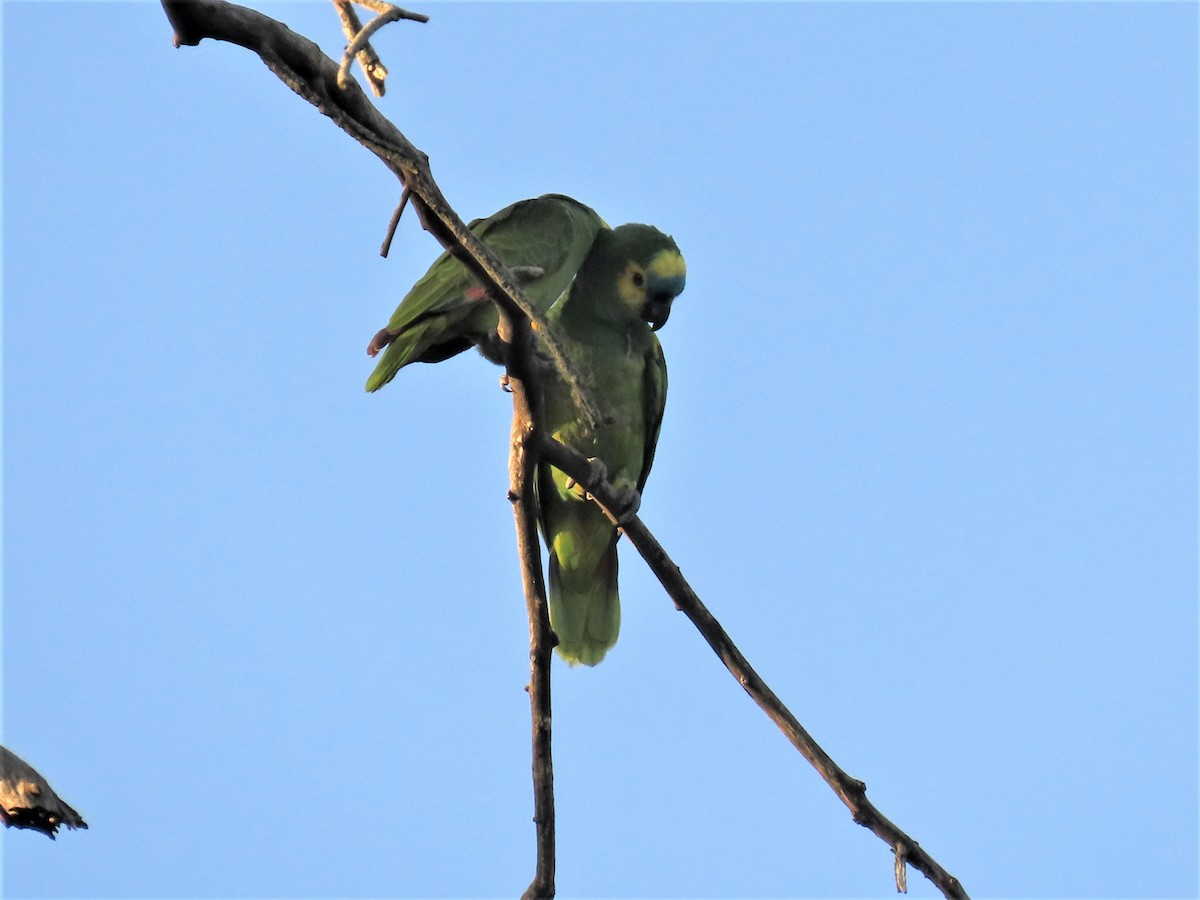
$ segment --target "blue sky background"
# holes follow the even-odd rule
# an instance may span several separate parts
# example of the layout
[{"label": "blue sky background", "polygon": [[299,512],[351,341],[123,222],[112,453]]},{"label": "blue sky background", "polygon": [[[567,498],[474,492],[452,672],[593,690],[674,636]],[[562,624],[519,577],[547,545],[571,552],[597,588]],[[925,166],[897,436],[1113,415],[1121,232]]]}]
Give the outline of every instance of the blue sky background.
[{"label": "blue sky background", "polygon": [[[448,198],[467,219],[551,190],[578,196],[611,222],[648,221],[673,234],[689,260],[689,283],[662,335],[672,376],[667,416],[642,515],[759,671],[876,804],[979,897],[1195,897],[1197,890],[1197,7],[1193,4],[425,4],[430,24],[390,26],[375,43],[392,73],[382,110],[425,152]],[[159,5],[3,3],[4,742],[44,772],[93,827],[52,842],[26,831],[1,836],[6,897],[516,896],[533,874],[525,625],[504,471],[510,405],[494,369],[474,354],[406,371],[379,395],[365,395],[366,343],[439,249],[408,217],[386,262],[376,252],[400,189],[381,164],[290,92],[245,49],[210,43],[176,51]],[[596,670],[554,668],[560,893],[564,897],[892,897],[891,858],[751,703],[626,547],[621,642]],[[334,53],[343,41],[328,3],[263,5]],[[913,897],[937,893],[912,872]]]}]

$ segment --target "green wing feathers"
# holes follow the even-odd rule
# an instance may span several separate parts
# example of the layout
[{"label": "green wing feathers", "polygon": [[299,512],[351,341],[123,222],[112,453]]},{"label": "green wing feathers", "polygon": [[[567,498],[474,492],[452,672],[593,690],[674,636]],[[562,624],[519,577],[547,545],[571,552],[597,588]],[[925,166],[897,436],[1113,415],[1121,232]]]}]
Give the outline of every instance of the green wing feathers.
[{"label": "green wing feathers", "polygon": [[[494,341],[498,320],[494,305],[477,288],[477,284],[459,261],[446,251],[404,297],[385,328],[379,331],[367,349],[369,354],[383,353],[365,388],[373,392],[389,382],[403,366],[416,362],[439,362],[475,345],[494,356]],[[546,311],[568,287],[600,231],[608,227],[594,211],[570,197],[552,194],[516,203],[487,218],[471,223],[471,230],[489,245],[507,267],[534,267],[543,273],[523,286],[526,294],[537,309]]]},{"label": "green wing feathers", "polygon": [[646,425],[644,449],[641,471],[637,483],[637,489],[640,493],[645,485],[653,463],[665,408],[667,388],[667,371],[665,357],[660,342],[654,336],[645,358],[644,383],[644,395],[643,399]]}]

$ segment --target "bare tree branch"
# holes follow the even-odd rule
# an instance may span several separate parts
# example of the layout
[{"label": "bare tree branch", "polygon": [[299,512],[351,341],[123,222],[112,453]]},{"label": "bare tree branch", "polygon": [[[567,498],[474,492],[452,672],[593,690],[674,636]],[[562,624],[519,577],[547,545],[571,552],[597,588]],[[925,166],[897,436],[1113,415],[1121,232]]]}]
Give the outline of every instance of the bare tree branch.
[{"label": "bare tree branch", "polygon": [[[510,459],[510,479],[531,631],[531,704],[534,720],[535,821],[538,827],[538,869],[526,898],[554,896],[553,851],[554,835],[550,725],[549,654],[554,641],[548,625],[532,495],[533,470],[541,457],[584,485],[613,521],[622,527],[682,611],[689,617],[733,675],[837,793],[857,821],[879,835],[896,853],[897,885],[903,890],[904,863],[915,866],[949,898],[967,897],[960,884],[866,799],[864,784],[844,773],[811,737],[751,667],[636,514],[613,514],[625,501],[581,455],[540,435],[534,428],[536,406],[525,392],[537,379],[521,366],[529,323],[538,330],[541,344],[570,388],[591,427],[613,420],[598,408],[541,315],[524,296],[515,277],[467,228],[442,195],[430,173],[427,156],[415,148],[392,123],[380,114],[355,82],[338,87],[339,66],[323,54],[315,44],[265,15],[221,0],[160,0],[175,31],[175,46],[198,44],[205,37],[231,42],[254,51],[280,79],[380,158],[401,181],[425,229],[462,262],[503,310],[516,349],[509,362],[514,395],[513,453]],[[383,0],[360,0],[372,9],[381,9]]]},{"label": "bare tree branch", "polygon": [[530,695],[532,730],[532,758],[537,856],[535,877],[523,895],[523,900],[541,900],[555,895],[555,814],[551,736],[551,655],[557,640],[550,626],[537,525],[535,487],[537,456],[533,449],[541,402],[541,386],[534,367],[533,336],[528,322],[516,308],[498,299],[501,338],[507,346],[506,387],[512,393],[514,410],[511,434],[509,499],[513,504],[522,577],[530,630],[530,681],[527,689]]},{"label": "bare tree branch", "polygon": [[65,825],[70,829],[88,829],[87,825],[79,814],[57,795],[43,776],[5,747],[0,746],[0,818],[6,826],[36,830],[54,839],[60,825]]},{"label": "bare tree branch", "polygon": [[544,347],[567,383],[591,428],[610,420],[596,404],[539,311],[532,305],[495,254],[467,228],[464,222],[450,206],[432,178],[427,155],[417,149],[371,102],[354,81],[342,89],[338,85],[339,66],[321,52],[316,44],[276,20],[248,8],[219,0],[160,0],[174,30],[176,46],[195,46],[205,38],[227,41],[254,51],[282,81],[380,158],[411,193],[411,201],[425,230],[455,255],[494,297],[506,297],[542,331]]},{"label": "bare tree branch", "polygon": [[680,610],[688,617],[737,681],[830,786],[851,812],[853,820],[878,835],[897,855],[896,873],[898,890],[905,891],[903,862],[907,862],[927,877],[948,898],[967,898],[959,881],[947,872],[912,839],[887,818],[867,799],[865,783],[848,775],[824,751],[756,672],[684,578],[680,570],[638,516],[618,513],[626,499],[602,477],[602,469],[572,449],[539,433],[537,451],[540,457],[582,485],[610,519],[621,528],[642,556]]}]

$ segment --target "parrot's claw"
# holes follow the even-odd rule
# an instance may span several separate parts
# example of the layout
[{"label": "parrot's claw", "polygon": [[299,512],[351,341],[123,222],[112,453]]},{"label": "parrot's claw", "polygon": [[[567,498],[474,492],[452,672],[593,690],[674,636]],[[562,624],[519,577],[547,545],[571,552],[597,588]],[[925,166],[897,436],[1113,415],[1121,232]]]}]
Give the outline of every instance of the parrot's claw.
[{"label": "parrot's claw", "polygon": [[512,389],[510,381],[510,376],[506,373],[499,378],[501,390],[507,393],[512,393]]},{"label": "parrot's claw", "polygon": [[588,500],[592,499],[592,494],[585,489],[590,485],[594,485],[607,479],[607,470],[604,464],[600,459],[593,457],[587,459],[587,474],[582,482],[568,475],[563,485],[567,491],[574,491],[577,487],[581,488],[582,499]]}]

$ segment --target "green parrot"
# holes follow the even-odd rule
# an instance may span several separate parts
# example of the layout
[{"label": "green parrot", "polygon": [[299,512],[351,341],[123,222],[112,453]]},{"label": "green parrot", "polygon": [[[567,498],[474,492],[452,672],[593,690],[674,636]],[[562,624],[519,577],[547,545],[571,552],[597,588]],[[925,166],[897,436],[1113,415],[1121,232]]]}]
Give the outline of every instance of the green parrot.
[{"label": "green parrot", "polygon": [[[383,350],[383,355],[366,384],[367,391],[376,391],[391,380],[400,368],[412,362],[440,362],[476,344],[492,362],[500,362],[496,332],[499,316],[493,303],[462,264],[447,252],[441,255],[402,300],[388,324],[371,341],[366,352],[373,357]],[[476,220],[468,225],[500,258],[522,284],[525,294],[539,310],[546,312],[569,285],[600,232],[609,228],[593,210],[567,196],[553,194],[517,202],[485,219]]]},{"label": "green parrot", "polygon": [[[547,319],[592,395],[611,422],[592,431],[580,415],[567,385],[556,374],[546,380],[543,402],[543,426],[552,437],[605,465],[609,482],[623,492],[642,491],[652,463],[665,405],[667,374],[663,352],[655,332],[666,322],[673,300],[685,287],[686,265],[674,240],[651,226],[632,224],[600,232],[567,292],[548,310]],[[547,463],[538,471],[537,492],[542,531],[549,549],[549,615],[560,655],[572,664],[596,665],[617,640],[620,616],[617,580],[617,529],[577,484]]]}]

